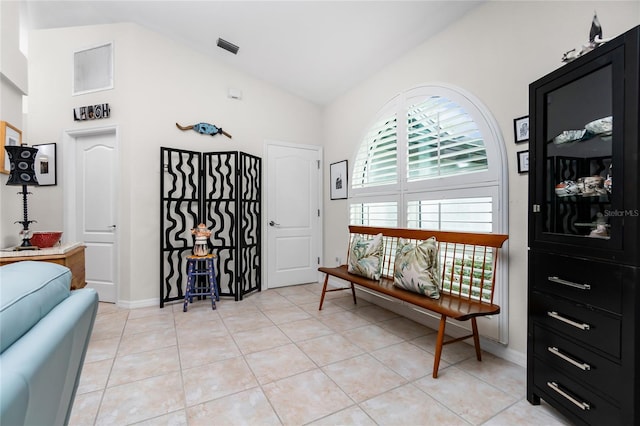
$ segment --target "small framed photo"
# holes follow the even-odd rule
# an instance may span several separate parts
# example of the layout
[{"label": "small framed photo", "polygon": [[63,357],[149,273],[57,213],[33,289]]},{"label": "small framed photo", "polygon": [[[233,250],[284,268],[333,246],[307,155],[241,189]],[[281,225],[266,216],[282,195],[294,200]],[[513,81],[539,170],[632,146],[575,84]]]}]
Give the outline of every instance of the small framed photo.
[{"label": "small framed photo", "polygon": [[0,138],[1,142],[0,151],[0,173],[9,174],[11,166],[8,156],[4,148],[6,146],[20,146],[22,143],[22,132],[17,128],[5,121],[0,121]]},{"label": "small framed photo", "polygon": [[57,171],[56,148],[56,143],[49,143],[47,144],[32,145],[33,147],[38,149],[35,161],[35,171],[39,186],[50,186],[57,185]]},{"label": "small framed photo", "polygon": [[529,169],[529,151],[527,150],[525,151],[521,151],[517,152],[517,162],[518,172],[519,174],[528,173]]},{"label": "small framed photo", "polygon": [[347,159],[342,161],[330,164],[330,196],[331,200],[344,199],[348,199],[348,178],[347,173],[348,167],[348,163]]},{"label": "small framed photo", "polygon": [[521,143],[529,141],[529,116],[525,116],[514,119],[514,125],[515,143]]}]

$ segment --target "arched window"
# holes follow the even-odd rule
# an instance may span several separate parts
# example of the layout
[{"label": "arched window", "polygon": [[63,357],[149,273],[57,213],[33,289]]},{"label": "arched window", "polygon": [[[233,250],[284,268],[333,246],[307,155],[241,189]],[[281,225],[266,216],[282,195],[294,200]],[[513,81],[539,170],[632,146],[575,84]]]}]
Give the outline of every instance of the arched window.
[{"label": "arched window", "polygon": [[[414,88],[400,94],[386,104],[366,131],[353,163],[349,210],[351,224],[415,228],[450,231],[508,233],[507,165],[504,143],[496,122],[479,100],[461,89],[442,85],[429,85]],[[503,316],[484,333],[488,337],[507,343],[507,325],[506,304],[508,300],[507,274],[506,269],[499,272],[500,286],[497,291],[496,302],[503,307]]]}]

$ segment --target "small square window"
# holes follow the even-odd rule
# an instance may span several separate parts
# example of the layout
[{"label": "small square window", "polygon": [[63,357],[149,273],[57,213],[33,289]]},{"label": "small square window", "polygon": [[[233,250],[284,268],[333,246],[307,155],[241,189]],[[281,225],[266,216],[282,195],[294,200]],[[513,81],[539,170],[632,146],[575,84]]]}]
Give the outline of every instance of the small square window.
[{"label": "small square window", "polygon": [[113,80],[113,43],[109,43],[75,51],[73,57],[73,95],[76,95],[98,91],[111,89],[114,87]]}]

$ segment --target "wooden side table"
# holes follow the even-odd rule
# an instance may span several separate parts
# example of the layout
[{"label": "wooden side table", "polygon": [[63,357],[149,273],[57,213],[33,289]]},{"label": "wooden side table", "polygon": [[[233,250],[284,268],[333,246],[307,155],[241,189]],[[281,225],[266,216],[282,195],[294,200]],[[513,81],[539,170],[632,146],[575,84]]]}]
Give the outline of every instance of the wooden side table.
[{"label": "wooden side table", "polygon": [[59,264],[68,267],[72,272],[71,290],[82,288],[86,286],[85,275],[85,246],[80,243],[68,243],[56,247],[38,250],[18,251],[19,252],[12,251],[0,252],[0,266],[16,262],[29,260],[34,261],[44,261]]}]

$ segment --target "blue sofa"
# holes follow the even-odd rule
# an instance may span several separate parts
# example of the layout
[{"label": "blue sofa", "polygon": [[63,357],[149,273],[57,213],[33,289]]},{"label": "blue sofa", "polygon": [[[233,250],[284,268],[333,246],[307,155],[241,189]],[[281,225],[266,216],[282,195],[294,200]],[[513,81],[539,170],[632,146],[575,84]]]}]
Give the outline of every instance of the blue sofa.
[{"label": "blue sofa", "polygon": [[69,418],[98,307],[98,295],[92,288],[70,291],[71,271],[63,266],[46,262],[24,261],[0,267],[0,424],[4,426],[25,425],[67,425]]}]

